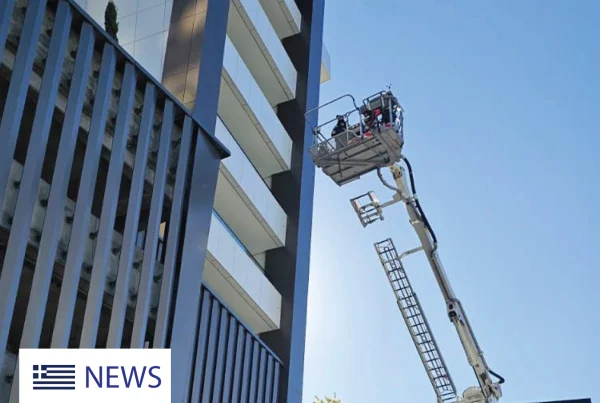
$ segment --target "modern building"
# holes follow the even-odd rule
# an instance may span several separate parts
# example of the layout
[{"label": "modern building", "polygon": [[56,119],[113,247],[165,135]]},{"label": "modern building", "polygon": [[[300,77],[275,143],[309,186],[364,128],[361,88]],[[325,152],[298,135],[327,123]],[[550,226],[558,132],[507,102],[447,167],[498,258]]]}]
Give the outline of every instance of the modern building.
[{"label": "modern building", "polygon": [[320,83],[329,79],[329,58],[322,41],[325,0],[117,0],[118,43],[103,30],[107,0],[0,0],[0,403],[18,403],[18,348],[161,348],[172,348],[172,402],[301,402],[314,178],[315,171],[305,150],[313,139],[303,113],[318,105]]}]

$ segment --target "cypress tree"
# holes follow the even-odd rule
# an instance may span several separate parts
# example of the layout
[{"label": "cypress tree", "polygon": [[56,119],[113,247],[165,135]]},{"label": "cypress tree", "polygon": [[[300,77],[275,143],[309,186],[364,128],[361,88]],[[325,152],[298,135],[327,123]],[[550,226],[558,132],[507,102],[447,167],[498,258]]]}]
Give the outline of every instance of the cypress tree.
[{"label": "cypress tree", "polygon": [[106,32],[118,42],[118,38],[117,35],[119,27],[117,20],[117,9],[115,5],[112,0],[110,0],[107,5],[105,11],[105,28]]}]

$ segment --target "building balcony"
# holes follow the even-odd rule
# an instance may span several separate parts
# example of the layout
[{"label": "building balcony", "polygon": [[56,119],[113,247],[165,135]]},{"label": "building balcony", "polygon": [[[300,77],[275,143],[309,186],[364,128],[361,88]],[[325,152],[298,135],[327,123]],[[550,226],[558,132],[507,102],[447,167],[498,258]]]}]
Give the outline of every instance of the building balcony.
[{"label": "building balcony", "polygon": [[267,278],[258,263],[229,229],[218,214],[213,214],[209,236],[207,260],[204,269],[204,280],[235,313],[257,334],[267,331],[278,329],[280,325],[281,307],[281,296]]},{"label": "building balcony", "polygon": [[216,136],[231,152],[231,156],[221,163],[220,172],[215,199],[215,208],[218,213],[251,253],[257,255],[274,248],[283,246],[285,242],[287,222],[287,216],[270,191],[268,187],[222,121],[218,118],[215,132]]},{"label": "building balcony", "polygon": [[279,38],[282,39],[300,33],[302,16],[294,0],[260,0],[260,2]]},{"label": "building balcony", "polygon": [[227,37],[224,52],[223,77],[221,87],[218,113],[238,143],[252,162],[262,178],[267,178],[273,175],[290,169],[291,163],[292,140],[277,116],[231,41]]},{"label": "building balcony", "polygon": [[258,0],[232,0],[228,22],[228,35],[259,85],[272,107],[284,102],[295,98],[296,88],[297,72],[282,44],[280,39],[263,8]]},{"label": "building balcony", "polygon": [[[269,0],[260,0],[261,4],[280,40],[300,33],[302,16],[294,0],[279,0],[275,1]],[[321,83],[329,81],[331,77],[331,66],[329,54],[323,43],[322,61],[321,66]]]}]

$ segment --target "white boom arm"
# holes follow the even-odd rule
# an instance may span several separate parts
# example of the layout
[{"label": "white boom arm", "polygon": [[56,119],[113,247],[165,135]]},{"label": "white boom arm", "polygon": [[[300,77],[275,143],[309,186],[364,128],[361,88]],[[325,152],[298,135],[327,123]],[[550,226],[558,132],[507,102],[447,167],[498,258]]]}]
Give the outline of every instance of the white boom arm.
[{"label": "white boom arm", "polygon": [[[385,186],[395,191],[393,200],[376,207],[381,216],[381,208],[397,202],[403,202],[407,210],[411,224],[414,228],[441,290],[446,303],[449,318],[456,328],[459,337],[470,365],[473,369],[478,380],[479,388],[475,387],[469,388],[463,395],[460,403],[496,403],[502,395],[500,384],[504,380],[492,371],[488,366],[460,301],[452,289],[437,252],[437,240],[419,204],[416,194],[410,191],[404,169],[397,164],[390,166],[396,187],[389,185],[378,170],[378,175]],[[491,375],[500,378],[499,382],[492,382]],[[409,169],[408,161],[405,159]]]}]

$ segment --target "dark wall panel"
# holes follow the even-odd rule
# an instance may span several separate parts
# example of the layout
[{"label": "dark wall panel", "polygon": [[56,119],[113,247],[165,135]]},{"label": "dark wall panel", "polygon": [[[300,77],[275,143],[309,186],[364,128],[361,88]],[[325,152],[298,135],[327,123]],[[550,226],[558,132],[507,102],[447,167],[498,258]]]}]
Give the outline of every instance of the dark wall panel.
[{"label": "dark wall panel", "polygon": [[[201,325],[195,360],[195,371],[191,397],[191,402],[203,402],[272,403],[267,398],[275,393],[274,387],[277,383],[278,373],[273,371],[268,374],[264,373],[267,360],[271,360],[273,366],[280,363],[270,350],[238,321],[218,300],[207,288],[203,288],[202,308],[200,321]],[[226,365],[232,370],[227,370]]]},{"label": "dark wall panel", "polygon": [[286,239],[285,247],[267,252],[266,269],[267,274],[282,296],[282,306],[281,329],[260,336],[283,359],[284,365],[281,371],[278,402],[301,403],[302,396],[309,270],[312,223],[315,168],[306,150],[312,143],[313,134],[304,117],[305,112],[318,106],[319,100],[324,10],[324,0],[297,1],[303,17],[302,29],[300,33],[284,40],[283,44],[298,73],[296,92],[296,99],[279,105],[277,114],[293,141],[291,170],[274,176],[272,180],[272,192],[288,216]]}]

